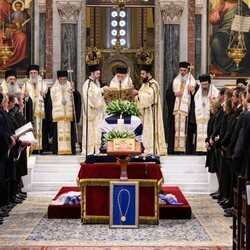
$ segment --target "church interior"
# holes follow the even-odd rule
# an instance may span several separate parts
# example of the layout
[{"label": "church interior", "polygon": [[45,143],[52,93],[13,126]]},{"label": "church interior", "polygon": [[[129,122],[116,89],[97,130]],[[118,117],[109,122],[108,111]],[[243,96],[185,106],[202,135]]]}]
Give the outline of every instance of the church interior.
[{"label": "church interior", "polygon": [[[0,196],[0,249],[23,250],[94,249],[130,250],[162,249],[209,250],[250,249],[250,126],[250,0],[33,0],[0,0]],[[19,101],[20,110],[11,112],[11,103],[13,99]]]}]

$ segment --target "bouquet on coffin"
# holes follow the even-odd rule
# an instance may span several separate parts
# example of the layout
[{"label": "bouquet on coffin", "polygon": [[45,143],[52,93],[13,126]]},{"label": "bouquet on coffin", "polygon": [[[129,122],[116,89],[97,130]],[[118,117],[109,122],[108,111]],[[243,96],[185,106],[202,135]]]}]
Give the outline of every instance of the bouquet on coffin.
[{"label": "bouquet on coffin", "polygon": [[20,141],[24,141],[28,142],[32,145],[35,145],[37,142],[32,131],[33,129],[32,123],[30,122],[21,127],[16,130],[15,131],[15,135],[20,138],[19,139]]},{"label": "bouquet on coffin", "polygon": [[107,104],[106,111],[107,114],[109,115],[113,115],[130,116],[135,116],[139,117],[141,114],[140,110],[136,103],[134,102],[125,101],[119,100],[115,100]]}]

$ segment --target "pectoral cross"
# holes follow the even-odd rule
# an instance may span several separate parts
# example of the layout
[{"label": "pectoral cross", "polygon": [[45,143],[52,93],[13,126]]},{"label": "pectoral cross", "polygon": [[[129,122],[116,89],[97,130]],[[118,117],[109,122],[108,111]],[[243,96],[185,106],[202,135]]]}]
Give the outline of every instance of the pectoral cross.
[{"label": "pectoral cross", "polygon": [[46,73],[46,70],[42,67],[40,70],[40,73],[43,80],[44,77],[44,73]]},{"label": "pectoral cross", "polygon": [[211,79],[213,79],[215,76],[215,74],[210,74]]},{"label": "pectoral cross", "polygon": [[193,68],[194,70],[194,66],[190,64],[188,67],[191,72]]}]

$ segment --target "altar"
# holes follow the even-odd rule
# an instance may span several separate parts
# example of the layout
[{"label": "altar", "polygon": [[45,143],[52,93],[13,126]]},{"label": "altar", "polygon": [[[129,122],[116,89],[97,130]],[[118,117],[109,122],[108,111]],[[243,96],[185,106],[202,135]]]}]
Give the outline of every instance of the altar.
[{"label": "altar", "polygon": [[[120,177],[120,165],[117,163],[96,163],[92,164],[82,163],[78,176],[81,193],[81,219],[82,223],[109,223],[109,189],[110,181],[119,181]],[[141,162],[129,162],[127,168],[129,181],[137,181],[139,184],[139,223],[150,224],[158,224],[159,218],[159,213],[158,192],[160,191],[163,180],[162,171],[161,173],[160,165],[155,163]]]}]

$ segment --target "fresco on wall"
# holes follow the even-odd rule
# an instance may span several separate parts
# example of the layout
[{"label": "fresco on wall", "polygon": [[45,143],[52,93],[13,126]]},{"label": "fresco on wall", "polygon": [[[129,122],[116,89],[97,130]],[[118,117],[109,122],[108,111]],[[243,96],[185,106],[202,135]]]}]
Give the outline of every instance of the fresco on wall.
[{"label": "fresco on wall", "polygon": [[[209,51],[209,63],[208,61],[209,68],[209,72],[217,77],[230,77],[245,76],[250,77],[250,32],[244,33],[244,38],[246,46],[247,53],[244,59],[240,62],[238,67],[232,59],[228,57],[227,52],[230,39],[231,27],[234,16],[239,13],[240,9],[243,16],[250,16],[250,0],[246,0],[242,1],[238,0],[209,0],[209,13],[208,17],[209,29],[208,39]],[[237,39],[235,45],[233,46],[237,46]]]},{"label": "fresco on wall", "polygon": [[27,66],[31,63],[31,38],[32,16],[32,1],[28,0],[29,1],[16,0],[12,1],[6,0],[1,0],[0,3],[0,68],[0,74],[3,75],[3,73],[6,69],[13,68],[17,70],[18,74],[26,74],[26,70]]}]

